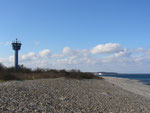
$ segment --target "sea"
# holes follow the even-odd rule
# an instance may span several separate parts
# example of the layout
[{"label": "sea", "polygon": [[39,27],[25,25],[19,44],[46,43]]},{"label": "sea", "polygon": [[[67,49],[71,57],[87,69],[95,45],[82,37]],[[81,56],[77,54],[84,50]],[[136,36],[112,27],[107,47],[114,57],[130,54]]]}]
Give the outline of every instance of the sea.
[{"label": "sea", "polygon": [[143,83],[149,85],[150,85],[150,74],[107,74],[109,75],[105,74],[107,75],[97,75],[100,76],[113,77],[125,78],[138,80]]}]

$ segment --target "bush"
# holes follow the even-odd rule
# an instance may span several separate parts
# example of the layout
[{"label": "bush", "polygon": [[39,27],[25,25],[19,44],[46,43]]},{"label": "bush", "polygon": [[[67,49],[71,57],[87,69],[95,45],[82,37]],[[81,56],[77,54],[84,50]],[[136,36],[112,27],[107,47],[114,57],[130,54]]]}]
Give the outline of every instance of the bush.
[{"label": "bush", "polygon": [[0,62],[0,71],[5,71],[6,69],[6,67],[2,64]]},{"label": "bush", "polygon": [[67,73],[69,74],[65,74],[66,79],[67,78],[78,79],[102,79],[102,78],[97,76],[92,73],[81,72],[80,70],[73,70],[75,69],[71,70]]},{"label": "bush", "polygon": [[32,69],[28,68],[23,65],[20,65],[17,71],[17,72],[30,73],[32,72]]},{"label": "bush", "polygon": [[38,68],[34,70],[31,69],[24,66],[23,65],[19,66],[18,70],[16,71],[14,67],[8,67],[8,68],[4,66],[1,63],[0,65],[0,80],[5,80],[3,81],[12,80],[25,80],[34,79],[51,78],[56,78],[63,77],[71,79],[102,79],[102,77],[99,77],[95,75],[92,73],[88,73],[82,72],[79,70],[71,69],[73,70],[67,71],[65,69],[61,70],[49,69]]},{"label": "bush", "polygon": [[46,69],[38,68],[34,70],[34,73],[42,73],[47,72]]},{"label": "bush", "polygon": [[47,72],[59,73],[59,71],[55,69],[49,69],[51,70],[47,70]]}]

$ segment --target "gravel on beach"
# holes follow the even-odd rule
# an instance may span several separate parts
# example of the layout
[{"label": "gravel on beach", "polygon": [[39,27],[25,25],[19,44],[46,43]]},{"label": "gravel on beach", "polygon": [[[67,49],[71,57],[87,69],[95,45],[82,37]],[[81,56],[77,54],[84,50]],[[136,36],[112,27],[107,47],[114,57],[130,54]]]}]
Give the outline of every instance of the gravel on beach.
[{"label": "gravel on beach", "polygon": [[94,80],[96,79],[81,80],[61,78],[57,78],[53,79],[42,79],[38,80],[18,81],[12,81],[4,82],[0,83],[0,112],[3,113],[19,113],[37,113],[92,113],[150,113],[150,100],[137,94],[127,91],[119,87],[104,80]]}]

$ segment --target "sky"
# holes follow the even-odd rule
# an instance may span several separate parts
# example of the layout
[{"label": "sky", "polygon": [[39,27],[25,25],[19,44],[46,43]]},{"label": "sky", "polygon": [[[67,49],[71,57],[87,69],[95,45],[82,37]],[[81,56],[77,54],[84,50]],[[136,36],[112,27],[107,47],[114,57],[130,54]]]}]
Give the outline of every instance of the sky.
[{"label": "sky", "polygon": [[38,67],[56,69],[79,69],[83,71],[90,71],[94,72],[101,71],[113,72],[132,73],[150,73],[150,4],[150,0],[0,0],[0,62],[7,66],[12,66],[14,63],[14,52],[11,46],[11,42],[17,38],[22,42],[22,48],[19,52],[19,63],[24,65],[27,67],[34,68]]}]

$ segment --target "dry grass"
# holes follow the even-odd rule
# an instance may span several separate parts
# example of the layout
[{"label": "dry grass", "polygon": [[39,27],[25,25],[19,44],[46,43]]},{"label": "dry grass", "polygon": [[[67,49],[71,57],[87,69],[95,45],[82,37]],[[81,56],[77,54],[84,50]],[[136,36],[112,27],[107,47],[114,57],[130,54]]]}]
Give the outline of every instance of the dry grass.
[{"label": "dry grass", "polygon": [[57,70],[37,68],[38,69],[33,70],[29,68],[23,67],[25,66],[20,66],[18,70],[16,72],[14,68],[15,67],[6,67],[1,64],[0,65],[0,80],[4,81],[13,80],[30,80],[37,79],[50,78],[54,78],[65,77],[69,79],[81,79],[79,80],[84,79],[104,79],[101,77],[99,77],[91,73],[88,73],[82,72],[79,70],[72,70],[68,71],[64,70]]}]

